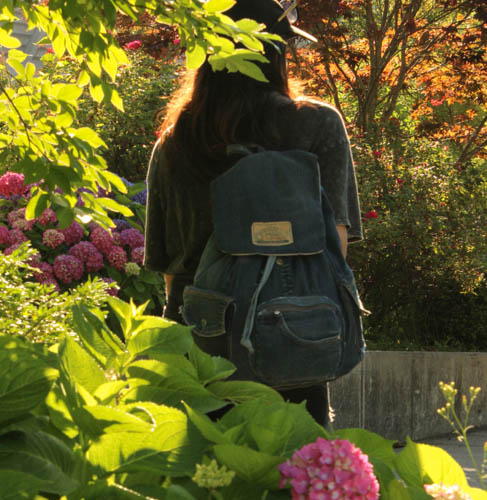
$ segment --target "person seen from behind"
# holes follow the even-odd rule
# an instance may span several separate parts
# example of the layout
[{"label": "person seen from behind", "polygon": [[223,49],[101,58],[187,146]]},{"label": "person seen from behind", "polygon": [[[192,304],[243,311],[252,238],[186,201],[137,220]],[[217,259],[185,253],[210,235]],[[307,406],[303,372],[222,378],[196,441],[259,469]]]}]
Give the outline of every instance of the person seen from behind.
[{"label": "person seen from behind", "polygon": [[[259,65],[268,81],[261,82],[239,73],[214,71],[207,61],[195,72],[188,73],[184,83],[168,104],[160,131],[160,138],[154,146],[147,177],[148,191],[146,226],[145,267],[165,274],[167,301],[164,318],[183,323],[180,311],[184,287],[192,284],[194,275],[212,228],[210,197],[210,182],[233,166],[235,159],[227,156],[227,146],[235,144],[257,144],[266,149],[278,151],[300,149],[317,154],[320,166],[321,182],[334,210],[342,251],[345,257],[348,243],[362,240],[362,230],[358,194],[349,140],[342,118],[334,108],[318,100],[300,96],[294,89],[299,87],[288,75],[286,61],[286,43],[279,43],[278,47],[265,43],[265,57],[270,61]],[[235,20],[250,18],[264,24],[267,31],[280,35],[286,42],[297,36],[314,39],[291,24],[294,12],[274,0],[237,0],[235,6],[225,13]],[[327,386],[321,385],[280,392],[286,400],[297,403],[305,401],[308,410],[318,423],[326,426],[328,415]]]}]

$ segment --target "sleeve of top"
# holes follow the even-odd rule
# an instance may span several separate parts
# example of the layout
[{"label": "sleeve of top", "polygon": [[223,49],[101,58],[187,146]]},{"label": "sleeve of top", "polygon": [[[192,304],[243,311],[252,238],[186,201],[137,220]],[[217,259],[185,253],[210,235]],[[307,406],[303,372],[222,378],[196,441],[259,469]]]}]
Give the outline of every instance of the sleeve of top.
[{"label": "sleeve of top", "polygon": [[165,157],[160,150],[160,142],[155,143],[149,163],[147,178],[147,196],[146,209],[145,232],[145,245],[144,266],[150,270],[164,272],[169,264],[169,258],[166,251],[165,244],[165,231],[164,216],[166,209],[167,200],[165,198],[162,181],[161,163]]},{"label": "sleeve of top", "polygon": [[321,181],[335,212],[336,224],[348,227],[348,242],[363,240],[359,198],[352,154],[349,140],[343,120],[338,112],[330,106],[324,106],[322,110],[323,114],[321,124],[321,128],[315,150],[318,155],[321,173]]}]

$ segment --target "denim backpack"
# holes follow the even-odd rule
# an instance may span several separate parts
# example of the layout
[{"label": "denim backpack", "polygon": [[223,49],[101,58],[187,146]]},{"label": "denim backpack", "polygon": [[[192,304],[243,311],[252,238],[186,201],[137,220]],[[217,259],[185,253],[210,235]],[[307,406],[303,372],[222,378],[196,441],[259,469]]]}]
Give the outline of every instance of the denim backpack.
[{"label": "denim backpack", "polygon": [[321,186],[317,155],[301,150],[252,152],[240,145],[242,155],[233,167],[214,180],[211,185],[211,196],[214,230],[204,250],[192,285],[184,288],[182,313],[185,322],[192,326],[194,340],[205,352],[229,358],[238,367],[233,378],[258,381],[279,389],[304,387],[332,380],[347,373],[363,359],[365,349],[361,317],[362,308],[352,272],[342,254],[333,211]]}]

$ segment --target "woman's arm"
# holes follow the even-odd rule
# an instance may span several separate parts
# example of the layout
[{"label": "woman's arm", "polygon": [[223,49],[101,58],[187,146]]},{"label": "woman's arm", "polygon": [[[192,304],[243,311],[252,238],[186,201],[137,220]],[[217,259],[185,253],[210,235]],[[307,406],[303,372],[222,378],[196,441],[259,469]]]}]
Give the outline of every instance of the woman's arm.
[{"label": "woman's arm", "polygon": [[342,252],[343,255],[346,259],[347,253],[348,235],[348,231],[346,226],[344,225],[336,225],[337,229],[340,240]]}]

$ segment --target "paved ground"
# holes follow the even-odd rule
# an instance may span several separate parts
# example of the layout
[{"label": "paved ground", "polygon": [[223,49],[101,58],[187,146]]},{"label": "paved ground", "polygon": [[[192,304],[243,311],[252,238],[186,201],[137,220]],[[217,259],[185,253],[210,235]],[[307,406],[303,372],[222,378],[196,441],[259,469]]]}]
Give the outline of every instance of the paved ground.
[{"label": "paved ground", "polygon": [[[447,451],[462,467],[466,473],[468,482],[471,486],[480,487],[480,484],[465,445],[457,440],[456,435],[451,435],[446,437],[429,439],[422,442],[440,447]],[[472,429],[467,435],[470,446],[474,457],[480,468],[483,458],[483,449],[484,445],[487,441],[487,429],[479,430]]]}]

